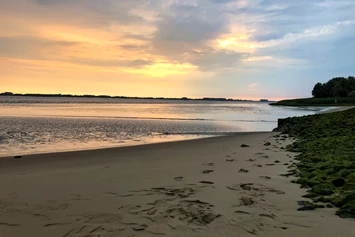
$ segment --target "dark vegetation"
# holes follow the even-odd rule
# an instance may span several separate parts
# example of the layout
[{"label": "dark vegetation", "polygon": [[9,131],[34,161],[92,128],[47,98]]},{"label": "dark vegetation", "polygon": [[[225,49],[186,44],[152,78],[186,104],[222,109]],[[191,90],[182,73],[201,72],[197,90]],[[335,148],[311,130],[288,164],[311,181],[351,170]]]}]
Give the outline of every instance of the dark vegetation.
[{"label": "dark vegetation", "polygon": [[312,95],[316,98],[344,97],[348,97],[355,98],[355,77],[350,76],[347,78],[341,77],[337,77],[330,80],[326,83],[317,83],[312,91]]},{"label": "dark vegetation", "polygon": [[313,98],[307,98],[290,100],[286,100],[280,101],[276,103],[270,104],[273,105],[296,106],[325,106],[330,105],[334,106],[339,105],[355,105],[355,77],[350,76],[347,78],[341,77],[337,77],[332,79],[325,83],[317,83],[314,87],[312,91]]},{"label": "dark vegetation", "polygon": [[[300,162],[295,166],[290,166],[291,170],[287,176],[295,175],[297,179],[295,182],[300,184],[302,188],[308,188],[308,194],[304,197],[312,199],[313,203],[308,202],[305,208],[310,209],[335,206],[339,208],[337,215],[347,218],[355,218],[355,109],[351,109],[344,111],[325,114],[319,114],[301,117],[287,118],[277,130],[286,133],[297,138],[297,141],[287,147],[288,150],[294,152],[300,152],[296,159]],[[325,203],[325,205],[320,204]]]}]

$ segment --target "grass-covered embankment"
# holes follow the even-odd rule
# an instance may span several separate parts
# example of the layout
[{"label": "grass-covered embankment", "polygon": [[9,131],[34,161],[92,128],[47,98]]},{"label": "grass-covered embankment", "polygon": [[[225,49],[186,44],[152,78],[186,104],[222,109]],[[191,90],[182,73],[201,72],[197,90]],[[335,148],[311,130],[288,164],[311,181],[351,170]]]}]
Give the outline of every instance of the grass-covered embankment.
[{"label": "grass-covered embankment", "polygon": [[350,106],[355,105],[355,98],[345,97],[341,97],[339,98],[306,98],[289,100],[285,100],[279,101],[275,103],[271,103],[270,105],[281,106]]},{"label": "grass-covered embankment", "polygon": [[[311,198],[315,203],[320,204],[321,202],[328,203],[328,207],[333,205],[340,208],[336,213],[342,217],[355,218],[355,109],[351,109],[345,111],[326,114],[322,114],[299,117],[288,118],[285,122],[279,129],[283,132],[296,137],[298,140],[286,148],[290,151],[300,152],[296,159],[298,160],[297,169],[290,170],[289,174],[298,176],[297,182],[304,188],[309,188],[308,193],[305,197]],[[322,207],[322,205],[314,205],[314,207]]]}]

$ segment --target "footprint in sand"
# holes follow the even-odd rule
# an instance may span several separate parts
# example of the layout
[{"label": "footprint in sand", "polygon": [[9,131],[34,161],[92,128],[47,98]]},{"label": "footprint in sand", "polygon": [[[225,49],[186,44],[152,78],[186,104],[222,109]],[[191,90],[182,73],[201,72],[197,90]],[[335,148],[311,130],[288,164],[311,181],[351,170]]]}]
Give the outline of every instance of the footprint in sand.
[{"label": "footprint in sand", "polygon": [[251,213],[243,211],[238,210],[233,213],[237,214],[250,215],[251,215]]},{"label": "footprint in sand", "polygon": [[80,196],[82,195],[76,194],[71,194],[69,199],[67,200],[74,201],[82,201],[86,200],[84,201],[88,201],[91,199]]},{"label": "footprint in sand", "polygon": [[203,163],[203,165],[208,166],[214,166],[214,163]]},{"label": "footprint in sand", "polygon": [[242,173],[248,173],[250,171],[245,169],[240,169],[239,172]]},{"label": "footprint in sand", "polygon": [[260,178],[266,180],[270,180],[272,178],[268,176],[259,176]]},{"label": "footprint in sand", "polygon": [[204,184],[214,184],[214,182],[210,181],[199,181],[199,183]]},{"label": "footprint in sand", "polygon": [[265,214],[261,213],[263,214],[259,214],[259,217],[264,217],[269,218],[275,220],[275,217],[277,217],[273,214],[269,215],[271,214]]},{"label": "footprint in sand", "polygon": [[247,197],[243,196],[240,198],[240,205],[243,206],[250,206],[254,204],[255,202],[251,197]]},{"label": "footprint in sand", "polygon": [[227,188],[236,191],[241,191],[239,190],[249,191],[253,191],[266,192],[280,194],[285,194],[285,192],[272,188],[267,187],[261,184],[247,183],[243,183],[239,185],[233,185],[227,186]]},{"label": "footprint in sand", "polygon": [[174,180],[178,182],[181,182],[183,179],[184,178],[180,176],[178,177],[174,177]]},{"label": "footprint in sand", "polygon": [[245,161],[249,162],[255,162],[257,160],[253,159],[250,159]]},{"label": "footprint in sand", "polygon": [[234,159],[228,159],[225,161],[230,162],[234,162],[236,160]]},{"label": "footprint in sand", "polygon": [[203,170],[202,173],[204,174],[208,174],[214,172],[214,170]]},{"label": "footprint in sand", "polygon": [[125,230],[127,228],[121,227],[123,228],[116,228],[118,227],[112,228],[105,228],[104,226],[100,225],[99,226],[95,225],[86,224],[82,226],[82,227],[69,230],[63,237],[67,237],[84,236],[106,236],[108,233],[110,236],[114,236],[118,235],[121,236],[120,233],[120,232]]}]

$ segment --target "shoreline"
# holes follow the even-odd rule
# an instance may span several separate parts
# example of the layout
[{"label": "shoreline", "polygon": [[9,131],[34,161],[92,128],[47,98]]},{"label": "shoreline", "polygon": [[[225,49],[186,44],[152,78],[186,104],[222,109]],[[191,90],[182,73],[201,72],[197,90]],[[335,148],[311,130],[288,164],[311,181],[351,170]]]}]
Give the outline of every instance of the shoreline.
[{"label": "shoreline", "polygon": [[114,146],[100,147],[84,149],[72,150],[62,150],[45,152],[33,153],[25,153],[21,154],[21,153],[14,155],[16,154],[10,155],[0,156],[0,162],[1,160],[2,159],[13,159],[15,155],[16,156],[27,157],[35,156],[50,155],[61,153],[59,154],[66,153],[89,152],[94,151],[92,152],[98,151],[96,152],[107,150],[112,150],[133,147],[132,149],[135,149],[135,147],[147,146],[164,144],[167,143],[179,143],[192,141],[197,140],[205,139],[209,139],[221,137],[231,137],[250,134],[255,134],[270,133],[270,131],[257,131],[253,132],[239,132],[223,133],[216,135],[192,135],[188,134],[188,136],[197,136],[193,138],[192,138],[176,139],[178,140],[170,139],[154,142],[131,144],[127,144],[119,146]]},{"label": "shoreline", "polygon": [[325,111],[320,111],[319,114],[330,113],[344,111],[346,110],[355,108],[355,106],[333,106],[333,107]]},{"label": "shoreline", "polygon": [[0,215],[0,235],[9,237],[33,235],[40,237],[51,236],[58,237],[93,236],[154,236],[158,235],[173,236],[245,236],[254,235],[267,237],[298,236],[310,237],[317,236],[331,237],[336,236],[349,237],[353,235],[355,228],[351,220],[344,220],[335,215],[336,208],[323,209],[307,212],[297,211],[298,205],[306,191],[290,181],[294,179],[280,176],[288,172],[288,166],[295,162],[295,153],[288,152],[281,148],[291,143],[293,139],[271,132],[247,133],[232,136],[213,137],[201,139],[96,150],[44,154],[27,156],[20,159],[0,159],[0,210],[5,215]]},{"label": "shoreline", "polygon": [[[195,141],[200,142],[200,140],[207,141],[222,138],[226,139],[241,136],[257,134],[268,134],[274,132],[268,131],[258,131],[254,132],[237,132],[229,134],[223,135],[219,135],[204,137],[203,136],[195,138],[190,139],[178,140],[171,140],[149,143],[136,144],[119,146],[107,147],[87,149],[77,150],[58,151],[28,154],[23,155],[19,154],[22,158],[19,159],[30,158],[43,158],[44,156],[65,155],[75,156],[76,155],[85,155],[85,153],[89,153],[94,152],[92,153],[109,152],[119,152],[120,150],[125,151],[135,150],[140,148],[145,149],[153,149],[156,147],[163,147],[173,145],[182,145],[186,143],[191,145],[190,143]],[[9,156],[0,156],[0,170],[1,168],[1,161],[5,159],[10,160],[15,158],[11,155]]]},{"label": "shoreline", "polygon": [[[150,145],[166,143],[182,142],[187,141],[195,140],[212,138],[217,137],[230,137],[237,136],[245,134],[254,133],[267,133],[273,131],[249,131],[247,132],[240,132],[220,133],[213,135],[181,134],[167,134],[173,136],[186,136],[179,138],[173,138],[167,139],[167,138],[157,141],[152,140],[148,142],[127,143],[123,145],[118,145],[102,146],[90,148],[67,149],[54,151],[47,151],[30,153],[26,152],[24,153],[18,152],[14,152],[9,155],[0,155],[0,160],[6,158],[12,158],[15,156],[20,156],[24,157],[42,155],[46,155],[58,153],[82,152],[87,151],[94,151],[98,150],[100,151],[108,149],[119,149],[129,147],[133,147]],[[324,114],[329,113],[338,112],[350,109],[355,108],[355,106],[340,106],[338,107],[334,106],[324,111],[319,111],[314,114]],[[188,136],[190,136],[195,136],[192,138]]]}]

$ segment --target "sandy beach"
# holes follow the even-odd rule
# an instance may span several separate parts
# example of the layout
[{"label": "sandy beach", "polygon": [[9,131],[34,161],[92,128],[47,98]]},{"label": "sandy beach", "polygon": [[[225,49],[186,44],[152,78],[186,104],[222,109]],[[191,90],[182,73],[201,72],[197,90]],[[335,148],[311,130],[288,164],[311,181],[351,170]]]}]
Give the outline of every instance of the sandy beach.
[{"label": "sandy beach", "polygon": [[25,156],[20,159],[8,158],[0,158],[0,237],[34,236],[38,237],[111,236],[260,236],[347,237],[354,236],[355,228],[352,220],[340,218],[334,214],[336,209],[318,209],[314,211],[296,211],[305,192],[296,184],[290,183],[294,178],[281,176],[294,161],[294,153],[285,152],[282,148],[293,140],[268,131],[267,133],[242,133],[238,135],[194,140],[99,150],[46,154]]}]

